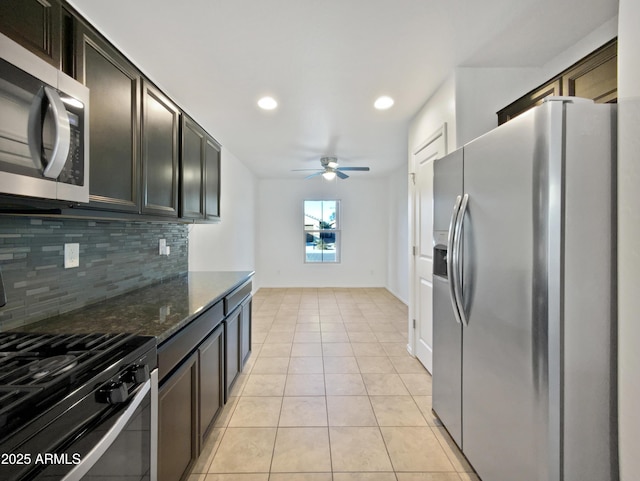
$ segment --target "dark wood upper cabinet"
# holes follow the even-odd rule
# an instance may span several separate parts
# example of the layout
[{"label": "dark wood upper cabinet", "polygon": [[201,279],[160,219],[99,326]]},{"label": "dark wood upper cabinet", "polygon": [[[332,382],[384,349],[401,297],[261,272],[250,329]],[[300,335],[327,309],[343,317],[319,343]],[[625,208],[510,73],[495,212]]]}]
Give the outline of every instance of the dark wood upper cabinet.
[{"label": "dark wood upper cabinet", "polygon": [[130,63],[111,46],[88,28],[81,25],[78,30],[76,54],[78,77],[90,90],[90,207],[115,211],[132,212],[136,213],[140,211],[140,153],[139,128],[141,75]]},{"label": "dark wood upper cabinet", "polygon": [[143,192],[142,213],[149,214],[177,217],[178,213],[178,167],[179,163],[178,142],[180,111],[166,96],[148,82],[143,81],[142,107],[143,111],[142,120],[142,158]]},{"label": "dark wood upper cabinet", "polygon": [[221,171],[221,148],[219,144],[209,136],[207,135],[205,149],[205,194],[205,214],[207,220],[220,220]]},{"label": "dark wood upper cabinet", "polygon": [[550,96],[556,96],[561,95],[561,83],[560,79],[555,79],[520,98],[497,113],[499,125],[508,121],[533,107],[543,103],[544,99]]},{"label": "dark wood upper cabinet", "polygon": [[180,216],[184,218],[205,219],[205,186],[204,182],[205,168],[205,147],[207,134],[200,126],[184,114],[182,118],[181,141],[181,181]]},{"label": "dark wood upper cabinet", "polygon": [[182,117],[181,142],[181,166],[180,217],[198,220],[218,220],[220,216],[220,146],[206,131],[184,113]]},{"label": "dark wood upper cabinet", "polygon": [[599,49],[585,59],[568,70],[562,75],[563,87],[563,95],[575,96],[592,99],[597,103],[617,102],[617,41],[612,41]]},{"label": "dark wood upper cabinet", "polygon": [[542,103],[547,96],[574,96],[591,99],[598,103],[617,102],[617,39],[614,39],[590,54],[546,83],[523,96],[497,112],[498,120],[498,126],[502,124],[533,107]]},{"label": "dark wood upper cabinet", "polygon": [[77,12],[63,0],[0,0],[0,31],[60,70],[75,78],[90,89],[90,140],[89,151],[90,203],[73,210],[73,215],[97,216],[106,218],[139,214],[165,217],[172,220],[178,217],[197,222],[218,221],[220,217],[221,146],[193,120],[182,114],[179,108],[147,79],[136,67]]},{"label": "dark wood upper cabinet", "polygon": [[0,5],[0,29],[3,33],[48,62],[56,67],[61,69],[61,43],[62,39],[61,32],[61,8],[59,0],[1,0]]}]

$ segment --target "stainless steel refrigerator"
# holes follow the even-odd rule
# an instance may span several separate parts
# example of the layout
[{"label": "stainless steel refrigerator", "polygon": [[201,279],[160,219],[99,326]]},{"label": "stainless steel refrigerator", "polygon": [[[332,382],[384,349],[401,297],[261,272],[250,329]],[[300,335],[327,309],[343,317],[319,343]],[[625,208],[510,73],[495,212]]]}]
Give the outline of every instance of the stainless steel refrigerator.
[{"label": "stainless steel refrigerator", "polygon": [[434,163],[433,409],[483,481],[613,481],[618,479],[617,458],[615,352],[616,308],[615,172],[616,106],[598,105],[584,99],[554,98],[482,136]]}]

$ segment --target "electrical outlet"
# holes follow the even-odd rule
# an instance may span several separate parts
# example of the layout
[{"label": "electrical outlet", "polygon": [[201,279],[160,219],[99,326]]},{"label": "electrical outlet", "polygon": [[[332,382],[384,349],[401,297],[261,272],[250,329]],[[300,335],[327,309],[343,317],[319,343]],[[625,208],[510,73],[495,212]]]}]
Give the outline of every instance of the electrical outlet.
[{"label": "electrical outlet", "polygon": [[167,247],[166,243],[166,239],[160,239],[159,242],[159,255],[166,255],[166,247]]},{"label": "electrical outlet", "polygon": [[70,268],[79,267],[79,243],[68,243],[63,246],[65,247],[64,252],[64,265],[65,269]]}]

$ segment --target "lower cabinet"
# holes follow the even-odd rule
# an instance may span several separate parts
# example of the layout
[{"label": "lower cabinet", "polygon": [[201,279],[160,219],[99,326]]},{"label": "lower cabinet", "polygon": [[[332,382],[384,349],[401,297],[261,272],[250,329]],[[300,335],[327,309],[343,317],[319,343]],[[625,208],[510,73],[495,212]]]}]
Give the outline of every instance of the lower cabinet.
[{"label": "lower cabinet", "polygon": [[227,401],[240,372],[242,371],[251,351],[251,296],[249,296],[224,320],[225,326],[225,402]]},{"label": "lower cabinet", "polygon": [[158,348],[158,363],[161,380],[158,405],[158,481],[184,481],[188,476],[220,412],[229,398],[231,391],[251,352],[251,284],[245,284],[208,309]]},{"label": "lower cabinet", "polygon": [[212,427],[218,414],[224,405],[224,327],[221,323],[198,349],[199,363],[199,374],[200,388],[199,397],[200,419],[199,438],[201,447],[204,443],[204,440]]},{"label": "lower cabinet", "polygon": [[193,353],[177,371],[166,380],[159,390],[158,403],[158,481],[179,481],[191,467],[197,458],[198,452],[198,439],[196,435],[197,419],[198,373],[198,353]]},{"label": "lower cabinet", "polygon": [[225,402],[229,400],[230,393],[241,369],[240,350],[240,341],[241,315],[242,311],[240,307],[230,314],[224,321],[225,325]]},{"label": "lower cabinet", "polygon": [[251,334],[252,312],[252,298],[250,295],[242,304],[241,310],[240,333],[240,350],[241,370],[242,370],[251,353]]}]

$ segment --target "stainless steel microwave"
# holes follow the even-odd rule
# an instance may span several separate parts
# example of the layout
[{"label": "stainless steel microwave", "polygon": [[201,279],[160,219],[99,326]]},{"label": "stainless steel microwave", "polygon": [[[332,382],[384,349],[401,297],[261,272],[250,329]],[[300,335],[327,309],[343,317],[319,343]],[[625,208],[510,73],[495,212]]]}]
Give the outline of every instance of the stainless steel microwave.
[{"label": "stainless steel microwave", "polygon": [[6,194],[45,199],[53,199],[76,202],[88,202],[89,198],[89,90],[77,81],[50,65],[4,35],[0,34],[0,194]]}]

